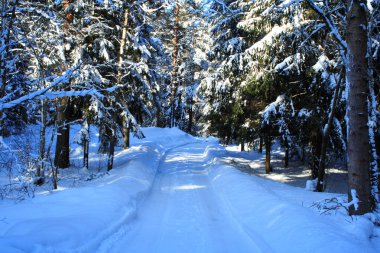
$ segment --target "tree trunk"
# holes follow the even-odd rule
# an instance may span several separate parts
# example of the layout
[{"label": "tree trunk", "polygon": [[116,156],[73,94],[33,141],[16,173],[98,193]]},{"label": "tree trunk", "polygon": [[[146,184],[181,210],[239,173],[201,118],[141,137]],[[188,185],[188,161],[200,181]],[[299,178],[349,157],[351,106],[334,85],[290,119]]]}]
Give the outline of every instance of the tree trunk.
[{"label": "tree trunk", "polygon": [[335,111],[339,100],[341,96],[341,91],[344,89],[340,89],[342,77],[341,77],[343,73],[342,72],[339,78],[340,78],[335,88],[332,104],[329,115],[328,120],[323,130],[322,137],[321,152],[319,160],[318,177],[316,191],[320,192],[324,191],[324,182],[326,163],[326,159],[328,142],[332,126],[333,120],[335,116]]},{"label": "tree trunk", "polygon": [[[122,85],[123,67],[124,58],[126,42],[127,41],[128,21],[129,12],[126,6],[124,6],[124,13],[123,18],[122,33],[120,41],[120,43],[118,55],[118,66],[117,79],[117,83],[118,85]],[[129,138],[130,130],[130,123],[127,117],[127,115],[126,115],[124,116],[123,117],[123,149],[126,149],[130,147],[130,142]]]},{"label": "tree trunk", "polygon": [[289,167],[289,149],[288,145],[286,145],[285,150],[284,163],[284,167],[287,168]]},{"label": "tree trunk", "polygon": [[180,8],[178,0],[176,0],[175,14],[175,23],[173,33],[174,37],[173,38],[173,46],[172,65],[173,69],[171,74],[172,78],[171,99],[171,127],[175,127],[175,109],[176,95],[178,87],[178,64],[179,42],[179,8]]},{"label": "tree trunk", "polygon": [[54,165],[59,168],[68,168],[70,164],[69,158],[70,154],[69,155],[70,149],[70,127],[67,121],[67,117],[70,103],[68,97],[60,98],[60,102],[57,109],[57,121],[58,129],[57,134],[56,149],[55,156]]},{"label": "tree trunk", "polygon": [[99,141],[100,143],[98,151],[99,153],[106,154],[109,150],[109,139],[108,134],[109,136],[108,126],[105,124],[101,124],[99,127]]},{"label": "tree trunk", "polygon": [[83,167],[87,169],[89,169],[89,142],[87,139],[83,141],[83,148],[84,152],[83,157]]},{"label": "tree trunk", "polygon": [[271,140],[269,136],[266,136],[265,139],[266,158],[265,162],[265,166],[266,174],[270,174],[268,173],[272,172],[272,169],[270,161],[271,161]]},{"label": "tree trunk", "polygon": [[378,164],[377,173],[377,198],[380,198],[380,166],[380,133],[377,131],[375,135],[375,145],[377,157],[377,166]]},{"label": "tree trunk", "polygon": [[162,110],[161,105],[157,103],[156,108],[157,106],[156,117],[156,127],[160,127],[161,128],[165,127],[166,124],[164,115],[163,114]]},{"label": "tree trunk", "polygon": [[130,123],[128,122],[124,122],[123,127],[123,148],[124,150],[129,148],[130,146]]},{"label": "tree trunk", "polygon": [[260,136],[259,141],[259,153],[262,153],[263,151],[263,138],[264,137]]},{"label": "tree trunk", "polygon": [[40,138],[39,156],[40,160],[39,164],[37,168],[37,177],[42,177],[42,179],[45,175],[44,171],[45,165],[45,155],[46,135],[46,129],[47,119],[46,121],[47,113],[47,109],[46,102],[45,100],[41,100],[41,110],[40,115],[41,119]]},{"label": "tree trunk", "polygon": [[193,121],[193,102],[192,97],[189,104],[189,106],[190,106],[188,111],[189,113],[189,117],[188,128],[187,132],[190,133],[192,133]]},{"label": "tree trunk", "polygon": [[[376,203],[380,203],[380,178],[379,157],[378,140],[379,130],[378,109],[379,101],[378,103],[379,89],[375,87],[375,79],[374,72],[375,74],[374,59],[374,53],[372,49],[372,40],[368,39],[367,47],[368,53],[368,65],[369,83],[370,105],[369,116],[370,120],[376,124],[370,124],[369,135],[370,139],[371,151],[371,163],[370,180],[371,184],[372,194]],[[371,35],[377,32],[376,19],[372,14],[368,21],[368,33],[371,37]]]},{"label": "tree trunk", "polygon": [[[58,127],[57,136],[55,157],[54,161],[54,165],[59,168],[68,168],[70,164],[69,162],[70,134],[70,128],[69,124],[67,124],[69,104],[69,97],[64,97],[59,99],[57,111],[57,121]],[[70,27],[74,19],[74,15],[72,10],[70,6],[75,0],[63,0],[63,7],[65,11],[65,15],[64,28],[67,33],[68,33]]]},{"label": "tree trunk", "polygon": [[70,27],[70,26],[73,22],[74,18],[74,14],[72,10],[73,9],[69,10],[68,9],[70,6],[74,1],[75,0],[63,0],[63,7],[65,11],[66,15],[65,13],[64,29],[68,31]]},{"label": "tree trunk", "polygon": [[125,6],[124,9],[123,22],[122,29],[122,33],[120,41],[118,56],[118,63],[117,80],[117,84],[120,85],[121,85],[123,72],[122,69],[124,60],[124,56],[126,41],[127,37],[128,17],[129,13],[127,8]]},{"label": "tree trunk", "polygon": [[[348,196],[348,201],[351,202],[354,198],[359,200],[357,207],[351,205],[349,211],[351,215],[361,215],[371,211],[373,207],[371,197],[370,174],[370,163],[371,161],[370,152],[368,120],[368,98],[369,94],[368,79],[367,44],[368,37],[366,28],[367,26],[367,21],[365,8],[366,2],[362,0],[354,0],[350,2],[347,17],[347,44],[348,48],[346,72],[348,89],[347,114],[348,120],[347,124],[348,129],[347,134],[348,176],[349,189]],[[356,193],[356,197],[351,195]]]},{"label": "tree trunk", "polygon": [[312,179],[318,179],[319,166],[320,162],[319,160],[321,156],[322,149],[322,145],[321,141],[322,137],[322,134],[319,130],[317,133],[313,133],[313,136],[311,141],[312,143],[312,149],[311,158],[309,162],[309,164],[311,171],[312,175]]},{"label": "tree trunk", "polygon": [[[4,52],[2,54],[1,52],[0,64],[1,80],[0,95],[0,99],[4,97],[6,93],[6,87],[8,80],[7,81],[8,74],[8,70],[7,63],[9,59],[10,55],[10,47],[11,31],[13,28],[14,21],[16,18],[16,8],[19,4],[19,0],[14,0],[14,2],[12,8],[11,16],[8,24],[2,27],[1,35],[5,36],[4,35],[3,27],[6,27],[6,32],[5,37],[2,44]],[[4,134],[3,121],[3,117],[4,113],[3,110],[0,110],[0,137]],[[2,17],[2,22],[6,22],[5,17]]]},{"label": "tree trunk", "polygon": [[240,147],[241,145],[241,152],[245,151],[245,143],[243,138],[241,138]]},{"label": "tree trunk", "polygon": [[107,167],[107,171],[109,171],[113,169],[113,165],[114,159],[115,148],[117,141],[116,127],[114,126],[110,132],[110,141],[108,157]]},{"label": "tree trunk", "polygon": [[90,140],[89,138],[90,134],[90,130],[89,126],[86,119],[85,119],[84,126],[86,132],[84,137],[82,141],[83,147],[83,167],[88,169],[89,167],[89,148]]},{"label": "tree trunk", "polygon": [[56,166],[52,166],[52,175],[53,185],[53,189],[56,189],[54,190],[58,189],[58,167]]}]

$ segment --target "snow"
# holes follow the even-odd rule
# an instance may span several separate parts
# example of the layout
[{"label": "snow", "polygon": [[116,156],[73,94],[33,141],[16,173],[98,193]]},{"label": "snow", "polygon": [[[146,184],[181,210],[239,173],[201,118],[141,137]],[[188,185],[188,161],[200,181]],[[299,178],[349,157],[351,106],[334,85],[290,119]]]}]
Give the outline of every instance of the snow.
[{"label": "snow", "polygon": [[257,51],[261,51],[264,50],[266,46],[271,44],[273,40],[279,36],[280,34],[285,32],[291,29],[292,28],[291,24],[286,24],[281,26],[275,25],[269,33],[265,35],[262,39],[255,43],[250,47],[247,50],[248,53],[252,55],[254,55]]},{"label": "snow", "polygon": [[348,207],[352,205],[354,206],[355,210],[358,210],[359,206],[359,202],[360,202],[358,198],[357,193],[355,189],[351,189],[352,202],[351,200],[351,202],[347,204],[347,208]]},{"label": "snow", "polygon": [[[109,174],[82,184],[78,187],[62,187],[58,190],[38,192],[35,197],[18,203],[7,201],[0,202],[0,251],[9,253],[16,252],[150,252],[242,252],[378,252],[380,248],[379,232],[367,216],[350,218],[341,210],[331,215],[321,215],[319,211],[313,207],[313,203],[341,196],[336,194],[311,192],[247,174],[225,163],[222,158],[234,149],[228,151],[213,138],[206,139],[193,137],[177,129],[142,128],[146,139],[132,139],[132,147],[124,151],[118,151],[115,155],[115,167]],[[90,130],[92,143],[97,138]],[[256,154],[255,160],[263,158]]]},{"label": "snow", "polygon": [[75,68],[69,69],[65,72],[59,77],[54,80],[49,86],[49,87],[38,90],[35,91],[8,102],[4,103],[1,99],[0,102],[0,110],[9,109],[14,107],[26,101],[34,99],[38,97],[42,99],[44,98],[43,95],[50,90],[57,87],[58,86],[68,82],[68,81],[71,77],[75,75],[75,72],[78,67],[78,66],[73,67]]},{"label": "snow", "polygon": [[317,179],[313,179],[315,180],[308,180],[306,181],[306,185],[305,189],[309,191],[315,191],[317,186]]}]

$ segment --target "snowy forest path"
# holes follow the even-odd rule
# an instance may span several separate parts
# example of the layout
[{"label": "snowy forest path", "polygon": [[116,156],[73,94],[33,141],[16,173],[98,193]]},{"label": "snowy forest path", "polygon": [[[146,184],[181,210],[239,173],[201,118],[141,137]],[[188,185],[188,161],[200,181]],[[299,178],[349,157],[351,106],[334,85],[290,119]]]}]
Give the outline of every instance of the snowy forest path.
[{"label": "snowy forest path", "polygon": [[168,151],[160,163],[157,176],[149,195],[138,210],[134,220],[130,222],[124,232],[107,252],[129,252],[133,253],[144,252],[158,253],[163,252],[167,253],[176,252],[219,252],[237,252],[241,253],[256,252],[268,252],[268,248],[253,241],[240,225],[236,221],[228,208],[213,191],[208,174],[208,167],[205,154],[207,143],[199,142],[178,147]]}]

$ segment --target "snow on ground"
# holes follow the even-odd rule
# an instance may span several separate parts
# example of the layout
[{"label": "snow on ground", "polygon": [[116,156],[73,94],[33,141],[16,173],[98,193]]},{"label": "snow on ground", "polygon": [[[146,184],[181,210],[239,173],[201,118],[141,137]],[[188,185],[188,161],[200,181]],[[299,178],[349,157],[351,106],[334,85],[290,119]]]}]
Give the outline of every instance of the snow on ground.
[{"label": "snow on ground", "polygon": [[[311,177],[311,172],[307,165],[303,162],[290,160],[288,168],[284,168],[284,153],[279,145],[275,144],[272,151],[271,164],[273,168],[273,172],[270,174],[265,174],[265,156],[257,151],[240,151],[240,146],[231,145],[226,147],[227,154],[221,159],[226,163],[236,167],[245,172],[279,182],[298,187],[305,188],[307,182]],[[326,187],[325,191],[328,192],[346,194],[348,190],[347,180],[348,182],[347,170],[338,163],[333,166],[326,169]]]},{"label": "snow on ground", "polygon": [[148,136],[147,140],[132,140],[133,147],[129,150],[118,152],[115,157],[115,167],[107,176],[79,188],[67,188],[61,187],[56,191],[48,191],[38,192],[35,198],[26,200],[17,204],[7,201],[0,202],[0,252],[94,252],[99,247],[99,243],[115,232],[125,223],[136,215],[136,205],[144,198],[151,188],[160,160],[167,150],[185,143],[193,142],[194,138],[176,129],[157,131],[153,128],[147,128],[144,133]]},{"label": "snow on ground", "polygon": [[38,192],[34,198],[15,203],[8,201],[0,201],[0,252],[12,253],[17,252],[120,252],[124,253],[153,252],[171,253],[186,252],[215,252],[219,253],[278,252],[380,252],[379,228],[374,227],[369,216],[351,218],[346,215],[343,208],[322,214],[325,199],[339,199],[342,195],[330,193],[317,193],[254,176],[225,164],[225,159],[231,154],[213,139],[194,138],[176,129],[146,128],[143,133],[148,137],[142,140],[133,140],[131,149],[118,152],[115,158],[115,168],[109,173],[97,179],[82,183],[79,187],[62,187],[58,190]]}]

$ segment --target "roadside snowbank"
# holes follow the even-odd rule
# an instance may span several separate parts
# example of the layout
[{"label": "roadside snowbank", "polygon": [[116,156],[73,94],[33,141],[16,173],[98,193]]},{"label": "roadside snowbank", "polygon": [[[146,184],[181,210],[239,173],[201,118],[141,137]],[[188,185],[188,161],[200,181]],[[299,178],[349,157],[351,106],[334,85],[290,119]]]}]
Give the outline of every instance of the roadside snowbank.
[{"label": "roadside snowbank", "polygon": [[106,177],[93,181],[84,187],[67,189],[61,188],[56,191],[49,191],[38,193],[36,197],[17,204],[6,202],[0,204],[0,252],[95,252],[103,241],[117,231],[124,224],[136,214],[137,207],[149,191],[152,185],[159,164],[166,151],[177,146],[196,141],[194,137],[188,135],[177,129],[165,129],[149,128],[144,131],[147,138],[142,140],[133,139],[131,148],[125,151],[118,152],[115,157],[115,167]]},{"label": "roadside snowbank", "polygon": [[244,230],[256,241],[261,243],[263,247],[268,249],[268,252],[288,252],[297,253],[312,252],[316,253],[335,252],[349,252],[353,253],[378,252],[370,241],[370,237],[373,233],[374,226],[366,217],[355,217],[351,221],[347,215],[340,214],[332,215],[321,215],[311,210],[310,205],[302,206],[301,200],[308,202],[317,198],[321,199],[335,196],[331,194],[325,194],[309,192],[305,190],[283,185],[253,176],[248,176],[232,167],[224,165],[214,165],[209,176],[215,191],[219,197],[231,211]]},{"label": "roadside snowbank", "polygon": [[349,217],[344,209],[331,210],[330,215],[321,213],[314,205],[328,199],[346,199],[346,195],[331,193],[324,193],[310,192],[305,189],[291,186],[245,173],[231,166],[225,164],[225,157],[231,154],[215,142],[211,142],[205,149],[204,156],[209,166],[208,170],[211,186],[219,199],[229,210],[246,233],[266,252],[303,253],[308,252],[313,253],[338,252],[365,253],[378,252],[380,245],[380,230],[370,220],[371,216],[363,216]]}]

